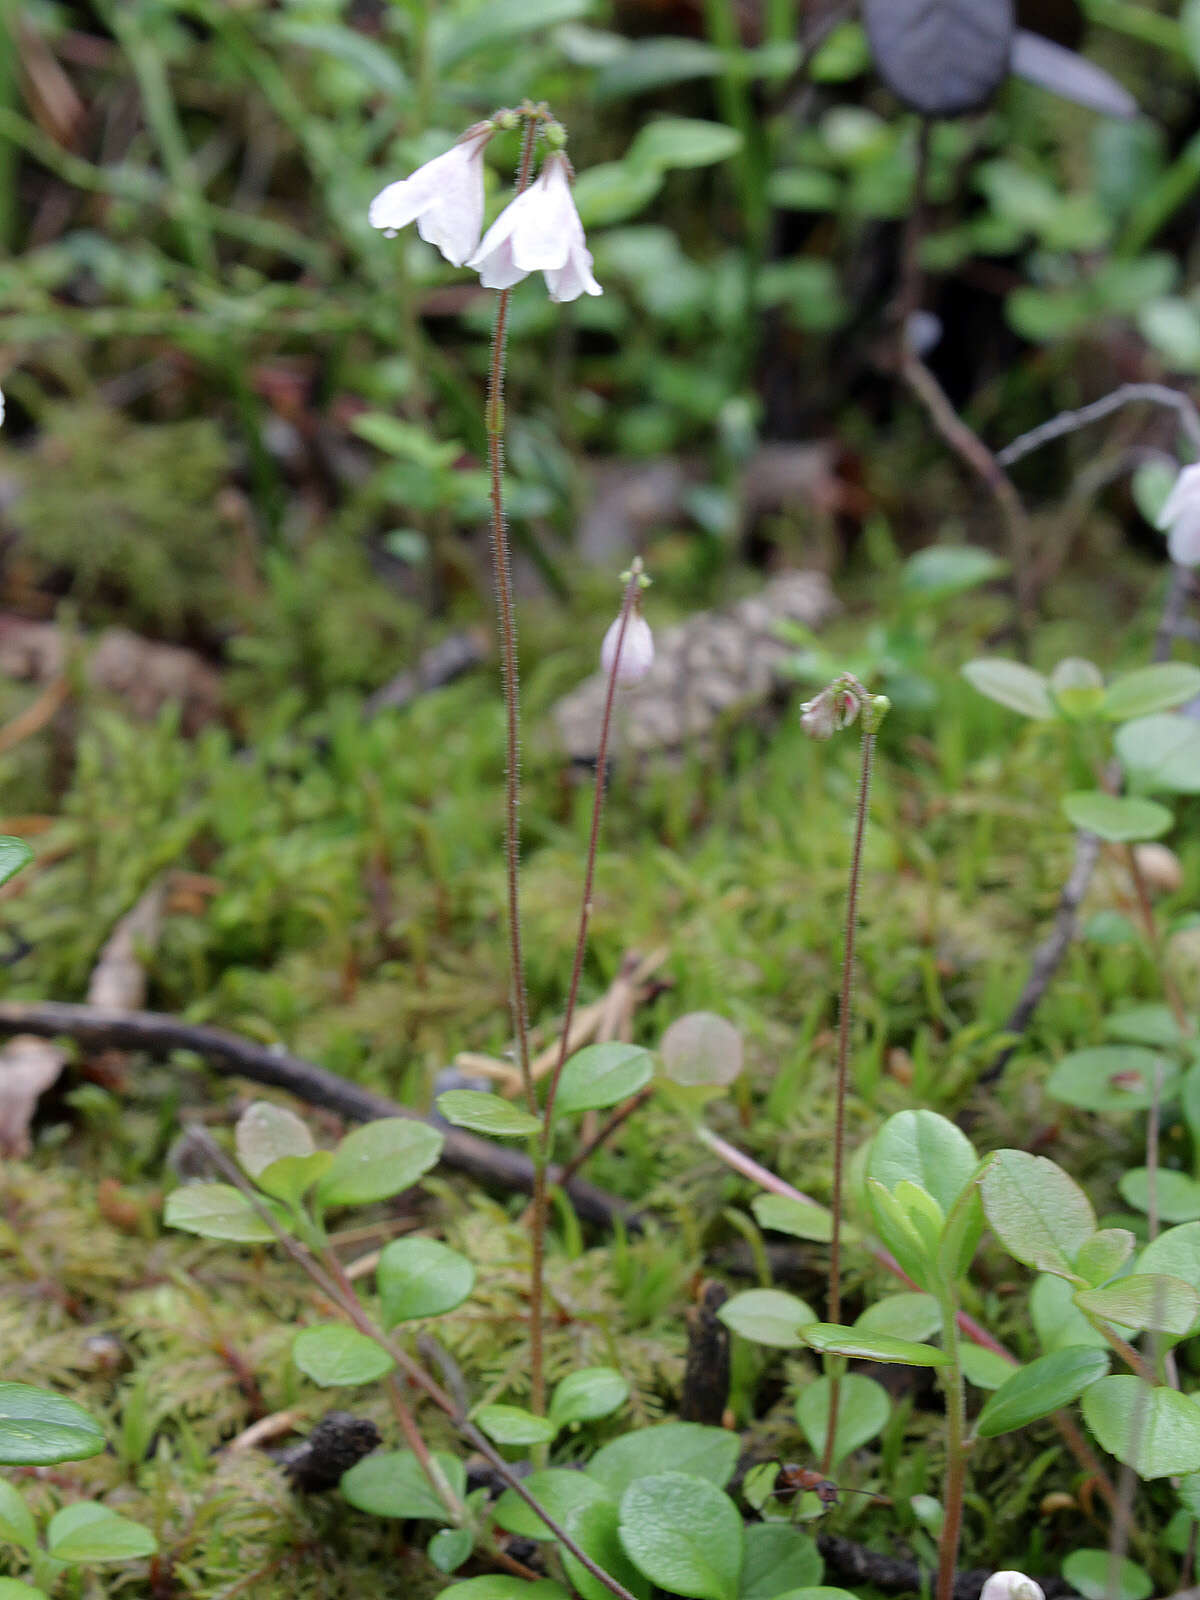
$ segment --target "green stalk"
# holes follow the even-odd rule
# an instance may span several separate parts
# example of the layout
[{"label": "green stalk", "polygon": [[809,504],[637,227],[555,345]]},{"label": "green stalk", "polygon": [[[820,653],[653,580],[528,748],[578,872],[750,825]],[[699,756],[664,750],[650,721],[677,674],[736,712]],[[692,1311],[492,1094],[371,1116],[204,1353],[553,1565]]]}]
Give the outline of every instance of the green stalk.
[{"label": "green stalk", "polygon": [[956,1304],[952,1290],[946,1289],[938,1295],[943,1325],[943,1345],[950,1359],[949,1366],[939,1371],[946,1398],[947,1432],[947,1460],[943,1499],[943,1522],[940,1536],[936,1600],[953,1600],[954,1580],[961,1535],[967,1458],[965,1384],[961,1363]]}]

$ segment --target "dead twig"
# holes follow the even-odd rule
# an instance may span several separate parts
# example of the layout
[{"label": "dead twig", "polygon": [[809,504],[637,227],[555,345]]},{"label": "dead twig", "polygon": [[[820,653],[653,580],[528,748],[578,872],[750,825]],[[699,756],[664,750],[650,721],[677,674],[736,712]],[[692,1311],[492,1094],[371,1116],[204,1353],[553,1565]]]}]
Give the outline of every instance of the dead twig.
[{"label": "dead twig", "polygon": [[[138,1010],[117,1010],[71,1003],[0,1001],[0,1037],[26,1033],[44,1038],[68,1037],[90,1048],[140,1051],[162,1057],[180,1049],[201,1056],[214,1070],[287,1091],[303,1101],[360,1122],[398,1116],[429,1121],[409,1108],[344,1079],[307,1060],[215,1027],[187,1023],[168,1015]],[[477,1181],[531,1193],[534,1167],[527,1157],[454,1128],[445,1128],[442,1160]],[[637,1226],[636,1212],[623,1201],[578,1178],[566,1188],[581,1218],[607,1226],[619,1215],[626,1227]]]},{"label": "dead twig", "polygon": [[1174,410],[1193,447],[1200,453],[1200,413],[1188,395],[1163,384],[1141,382],[1125,384],[1098,400],[1076,410],[1065,411],[1015,439],[995,456],[995,460],[1001,468],[1006,468],[1045,444],[1083,428],[1130,403],[1143,402],[1168,407]]}]

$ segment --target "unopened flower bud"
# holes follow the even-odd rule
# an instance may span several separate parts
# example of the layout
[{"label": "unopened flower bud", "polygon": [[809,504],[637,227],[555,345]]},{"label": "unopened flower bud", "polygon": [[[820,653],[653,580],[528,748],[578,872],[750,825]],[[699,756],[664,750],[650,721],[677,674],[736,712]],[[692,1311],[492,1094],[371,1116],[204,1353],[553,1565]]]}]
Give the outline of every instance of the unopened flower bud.
[{"label": "unopened flower bud", "polygon": [[492,119],[492,123],[497,130],[510,131],[516,127],[519,119],[516,112],[508,108],[498,111]]},{"label": "unopened flower bud", "polygon": [[625,626],[624,636],[620,646],[620,659],[617,663],[618,640],[621,634],[622,618],[618,617],[609,628],[603,640],[601,651],[601,665],[605,675],[611,675],[616,661],[616,682],[621,687],[633,687],[645,678],[653,665],[654,655],[653,637],[649,625],[641,615],[630,615]]},{"label": "unopened flower bud", "polygon": [[552,150],[561,150],[565,147],[567,140],[567,132],[561,123],[552,120],[545,124],[543,131],[548,147]]},{"label": "unopened flower bud", "polygon": [[856,718],[860,708],[857,695],[840,683],[835,683],[823,691],[811,701],[803,703],[801,707],[801,727],[810,737],[820,740],[827,740],[837,731],[851,725]]},{"label": "unopened flower bud", "polygon": [[983,1585],[980,1600],[1044,1600],[1044,1592],[1038,1583],[1021,1572],[1005,1570],[992,1574]]}]

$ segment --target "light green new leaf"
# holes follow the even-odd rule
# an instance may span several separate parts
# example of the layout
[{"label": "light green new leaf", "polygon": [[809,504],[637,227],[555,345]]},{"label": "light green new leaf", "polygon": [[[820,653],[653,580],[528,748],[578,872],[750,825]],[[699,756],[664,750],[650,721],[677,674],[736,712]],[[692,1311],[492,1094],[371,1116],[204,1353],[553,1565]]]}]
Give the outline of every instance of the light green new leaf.
[{"label": "light green new leaf", "polygon": [[613,1368],[599,1366],[580,1369],[565,1376],[555,1388],[549,1408],[550,1418],[560,1427],[601,1418],[610,1415],[624,1403],[629,1393],[629,1384],[625,1377]]},{"label": "light green new leaf", "polygon": [[804,1301],[783,1291],[771,1289],[749,1290],[733,1296],[722,1305],[716,1315],[733,1331],[754,1342],[780,1348],[800,1348],[804,1342],[799,1330],[805,1323],[816,1323],[816,1314]]},{"label": "light green new leaf", "polygon": [[1133,1375],[1119,1375],[1103,1378],[1085,1390],[1082,1401],[1083,1417],[1103,1447],[1146,1479],[1200,1472],[1200,1407],[1189,1397],[1165,1387],[1153,1387]]},{"label": "light green new leaf", "polygon": [[1102,1287],[1079,1290],[1075,1296],[1076,1304],[1089,1315],[1136,1330],[1149,1329],[1180,1336],[1188,1332],[1200,1314],[1200,1294],[1182,1279],[1165,1274],[1134,1274],[1119,1279]]},{"label": "light green new leaf", "polygon": [[95,1502],[80,1502],[62,1509],[52,1517],[47,1530],[47,1550],[54,1559],[73,1564],[87,1564],[130,1560],[152,1555],[158,1546],[150,1530]]},{"label": "light green new leaf", "polygon": [[706,1480],[675,1472],[637,1479],[622,1495],[619,1508],[619,1536],[626,1553],[643,1574],[660,1587],[691,1600],[738,1600],[739,1579],[744,1555],[744,1530],[741,1515],[727,1495]]},{"label": "light green new leaf", "polygon": [[0,1465],[52,1465],[66,1461],[88,1459],[105,1449],[105,1437],[102,1427],[78,1404],[47,1389],[15,1382],[0,1382]]},{"label": "light green new leaf", "polygon": [[980,1437],[990,1438],[1018,1429],[1071,1403],[1093,1383],[1108,1373],[1109,1364],[1108,1351],[1074,1345],[1039,1358],[1012,1374],[987,1400],[977,1420],[976,1431]]},{"label": "light green new leaf", "polygon": [[802,1328],[802,1341],[823,1354],[877,1361],[882,1363],[933,1367],[946,1365],[949,1358],[943,1350],[921,1343],[863,1331],[859,1328],[816,1322]]},{"label": "light green new leaf", "polygon": [[475,1283],[475,1268],[469,1259],[437,1240],[415,1237],[393,1240],[382,1250],[376,1271],[376,1281],[382,1306],[384,1327],[389,1330],[402,1322],[443,1314],[454,1309],[470,1296]]},{"label": "light green new leaf", "polygon": [[341,1323],[328,1323],[305,1328],[298,1333],[293,1341],[292,1354],[297,1366],[318,1385],[324,1387],[353,1386],[375,1381],[391,1370],[396,1365],[391,1355],[371,1338]]},{"label": "light green new leaf", "polygon": [[984,1208],[989,1223],[1002,1244],[1019,1262],[1069,1278],[1075,1278],[1074,1258],[1096,1231],[1095,1215],[1084,1191],[1053,1161],[1018,1150],[1008,1149],[997,1152],[985,1167],[980,1182]]},{"label": "light green new leaf", "polygon": [[1123,674],[1115,679],[1107,688],[1101,713],[1107,720],[1123,722],[1167,710],[1185,703],[1200,694],[1200,669],[1183,662],[1171,661],[1148,665]]},{"label": "light green new leaf", "polygon": [[495,1094],[472,1090],[449,1090],[437,1098],[438,1111],[453,1125],[494,1137],[526,1137],[539,1131],[542,1123],[539,1118]]},{"label": "light green new leaf", "polygon": [[900,1182],[908,1181],[922,1189],[937,1202],[943,1214],[948,1213],[976,1169],[978,1158],[971,1143],[958,1127],[946,1118],[927,1110],[903,1111],[888,1118],[871,1143],[866,1173],[894,1194]]},{"label": "light green new leaf", "polygon": [[637,1093],[649,1083],[653,1074],[653,1057],[649,1051],[637,1046],[614,1041],[589,1046],[575,1053],[565,1064],[555,1100],[555,1110],[565,1115],[593,1109],[602,1109],[615,1105]]},{"label": "light green new leaf", "polygon": [[558,1431],[558,1425],[547,1417],[535,1415],[524,1408],[502,1404],[489,1404],[478,1407],[472,1419],[494,1442],[506,1446],[522,1447],[551,1442]]},{"label": "light green new leaf", "polygon": [[221,1183],[196,1183],[185,1185],[168,1195],[164,1209],[164,1220],[167,1225],[204,1237],[242,1243],[274,1242],[276,1234],[269,1224],[258,1212],[247,1197],[232,1185]]},{"label": "light green new leaf", "polygon": [[1098,790],[1072,792],[1063,797],[1061,804],[1064,815],[1075,829],[1092,833],[1110,844],[1153,840],[1169,830],[1174,820],[1172,813],[1158,802],[1137,796],[1114,795]]},{"label": "light green new leaf", "polygon": [[396,1117],[375,1120],[349,1133],[335,1150],[333,1161],[317,1188],[317,1199],[322,1206],[345,1207],[372,1204],[407,1190],[437,1163],[445,1139],[439,1131],[415,1119]]},{"label": "light green new leaf", "polygon": [[989,698],[1027,717],[1037,720],[1055,720],[1059,717],[1046,677],[1019,662],[998,658],[980,658],[967,663],[962,668],[963,674],[975,688]]}]

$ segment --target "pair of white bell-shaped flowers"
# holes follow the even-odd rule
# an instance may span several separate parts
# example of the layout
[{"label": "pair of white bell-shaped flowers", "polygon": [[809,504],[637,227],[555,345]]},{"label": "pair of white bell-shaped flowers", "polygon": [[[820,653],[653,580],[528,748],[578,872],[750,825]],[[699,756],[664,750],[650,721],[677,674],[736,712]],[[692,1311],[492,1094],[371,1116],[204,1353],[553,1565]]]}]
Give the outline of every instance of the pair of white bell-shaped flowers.
[{"label": "pair of white bell-shaped flowers", "polygon": [[484,149],[494,129],[487,121],[468,130],[452,148],[416,170],[408,178],[388,185],[371,202],[369,222],[390,235],[415,220],[421,238],[434,245],[452,265],[477,270],[484,288],[507,289],[535,270],[543,272],[551,300],[566,303],[582,294],[599,295],[603,293],[593,274],[593,261],[570,189],[570,171],[565,155],[556,150],[547,156],[535,181],[509,204],[481,239],[484,210]]}]

